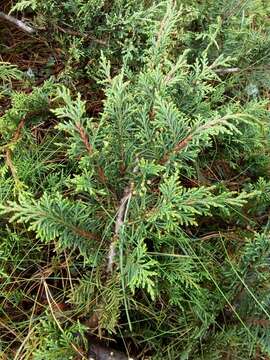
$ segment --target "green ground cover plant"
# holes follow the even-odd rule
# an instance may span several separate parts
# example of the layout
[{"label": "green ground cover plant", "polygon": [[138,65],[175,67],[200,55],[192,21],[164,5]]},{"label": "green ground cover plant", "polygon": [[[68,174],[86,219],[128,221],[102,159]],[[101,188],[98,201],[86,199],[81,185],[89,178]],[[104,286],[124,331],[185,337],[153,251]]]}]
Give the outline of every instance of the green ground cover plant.
[{"label": "green ground cover plant", "polygon": [[227,359],[270,359],[270,239],[269,235],[270,173],[269,89],[270,85],[270,3],[262,0],[159,0],[66,0],[19,0],[0,3],[0,12],[20,20],[32,29],[30,33],[0,16],[0,338],[1,359],[109,359],[106,350],[114,351],[114,358],[204,360]]}]

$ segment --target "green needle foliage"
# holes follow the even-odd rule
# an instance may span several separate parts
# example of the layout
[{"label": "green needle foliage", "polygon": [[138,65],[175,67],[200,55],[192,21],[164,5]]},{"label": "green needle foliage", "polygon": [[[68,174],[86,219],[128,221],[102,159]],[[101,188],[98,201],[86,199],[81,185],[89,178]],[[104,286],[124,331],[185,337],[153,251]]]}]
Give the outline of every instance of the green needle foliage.
[{"label": "green needle foliage", "polygon": [[[270,352],[269,336],[270,326],[269,225],[268,221],[270,193],[269,90],[270,8],[266,1],[164,0],[160,1],[52,0],[44,1],[14,1],[13,15],[24,13],[38,29],[50,29],[45,42],[50,46],[61,49],[64,64],[62,72],[30,87],[24,72],[14,65],[0,62],[0,95],[6,105],[0,119],[1,136],[0,141],[0,298],[0,350],[4,359],[87,359],[93,340],[119,349],[137,359],[268,359]],[[97,102],[99,111],[92,111]]]}]

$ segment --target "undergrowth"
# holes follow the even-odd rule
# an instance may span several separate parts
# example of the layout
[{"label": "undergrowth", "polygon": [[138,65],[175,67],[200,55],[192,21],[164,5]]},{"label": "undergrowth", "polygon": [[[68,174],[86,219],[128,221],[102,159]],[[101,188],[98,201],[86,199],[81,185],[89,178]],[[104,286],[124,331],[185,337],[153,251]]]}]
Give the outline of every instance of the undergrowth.
[{"label": "undergrowth", "polygon": [[[269,231],[270,178],[269,105],[270,5],[264,0],[199,1],[69,0],[20,0],[3,4],[2,10],[24,20],[37,31],[30,36],[4,22],[1,30],[0,95],[0,223],[0,299],[0,353],[2,359],[89,359],[97,343],[105,353],[107,347],[137,359],[270,359],[269,330],[270,326],[269,279],[270,252]],[[5,34],[14,34],[12,40]]]}]

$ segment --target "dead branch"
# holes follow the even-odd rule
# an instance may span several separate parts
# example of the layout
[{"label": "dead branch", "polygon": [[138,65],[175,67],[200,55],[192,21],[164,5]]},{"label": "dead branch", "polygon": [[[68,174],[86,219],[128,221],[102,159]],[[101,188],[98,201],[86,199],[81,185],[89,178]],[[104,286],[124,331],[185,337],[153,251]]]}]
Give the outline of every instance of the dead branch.
[{"label": "dead branch", "polygon": [[0,11],[0,19],[2,19],[8,22],[13,24],[23,31],[29,34],[31,34],[35,33],[36,30],[30,26],[26,24],[22,21],[10,15],[6,14],[5,13]]},{"label": "dead branch", "polygon": [[134,187],[133,183],[131,183],[124,189],[123,196],[122,198],[121,198],[119,207],[117,212],[117,216],[116,218],[114,235],[112,243],[111,242],[108,258],[107,273],[112,272],[113,268],[114,260],[116,253],[116,246],[120,231],[122,226],[123,226],[126,216],[129,202],[132,196],[132,192]]},{"label": "dead branch", "polygon": [[[116,218],[114,235],[112,243],[111,243],[108,257],[107,272],[111,273],[113,269],[114,260],[116,253],[116,246],[122,226],[123,226],[125,221],[128,209],[129,203],[131,199],[134,188],[134,183],[130,182],[128,186],[125,187],[122,198],[121,198],[119,207],[117,212],[117,216]],[[138,165],[136,165],[133,170],[133,174],[137,173],[138,169]],[[136,159],[136,163],[138,163],[138,159]]]},{"label": "dead branch", "polygon": [[214,72],[221,75],[236,73],[240,71],[241,69],[236,67],[234,68],[227,68],[219,69],[215,69]]}]

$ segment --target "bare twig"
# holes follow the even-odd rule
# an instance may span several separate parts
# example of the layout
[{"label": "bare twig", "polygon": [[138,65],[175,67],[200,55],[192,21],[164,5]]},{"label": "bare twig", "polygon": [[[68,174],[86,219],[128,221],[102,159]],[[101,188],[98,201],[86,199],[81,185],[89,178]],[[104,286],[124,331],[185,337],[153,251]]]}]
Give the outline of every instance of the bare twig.
[{"label": "bare twig", "polygon": [[240,71],[241,69],[237,67],[233,68],[225,68],[215,69],[214,72],[221,75],[236,73]]},{"label": "bare twig", "polygon": [[7,21],[13,24],[23,31],[29,34],[31,34],[35,33],[36,30],[32,27],[24,23],[23,21],[19,20],[12,16],[0,11],[0,19],[6,20]]},{"label": "bare twig", "polygon": [[[125,188],[121,199],[120,202],[115,223],[115,228],[113,240],[110,246],[110,248],[108,258],[107,271],[108,273],[112,272],[113,268],[114,260],[116,253],[116,246],[122,226],[123,226],[125,221],[128,209],[129,204],[131,199],[134,188],[134,183],[131,181]],[[133,174],[137,173],[138,171],[138,165],[136,165],[133,170]],[[136,159],[136,163],[138,163],[138,159]]]},{"label": "bare twig", "polygon": [[132,192],[134,187],[134,183],[130,183],[124,190],[123,197],[121,198],[119,207],[117,212],[117,216],[116,218],[114,235],[112,243],[111,243],[108,257],[107,272],[112,272],[113,268],[114,260],[116,253],[116,246],[120,231],[122,226],[123,226],[126,216],[129,202],[132,196]]}]

